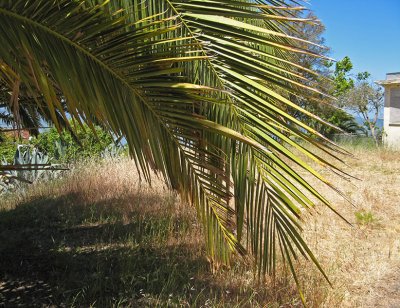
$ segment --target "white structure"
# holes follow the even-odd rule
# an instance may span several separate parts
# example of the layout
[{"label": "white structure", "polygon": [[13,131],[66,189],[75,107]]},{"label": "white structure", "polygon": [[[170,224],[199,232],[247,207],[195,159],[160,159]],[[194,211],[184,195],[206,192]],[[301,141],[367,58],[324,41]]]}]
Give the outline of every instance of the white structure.
[{"label": "white structure", "polygon": [[385,80],[381,81],[377,81],[378,84],[383,86],[385,90],[384,118],[384,143],[389,147],[393,148],[400,149],[400,72],[396,73],[388,73]]}]

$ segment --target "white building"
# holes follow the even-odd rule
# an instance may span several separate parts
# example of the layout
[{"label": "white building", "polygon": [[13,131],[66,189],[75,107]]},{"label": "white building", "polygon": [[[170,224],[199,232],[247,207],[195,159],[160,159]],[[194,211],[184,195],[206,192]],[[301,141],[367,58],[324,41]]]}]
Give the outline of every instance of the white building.
[{"label": "white building", "polygon": [[385,80],[381,81],[377,81],[378,84],[384,87],[385,91],[384,116],[384,142],[388,147],[393,148],[400,149],[400,72],[396,73],[388,73]]}]

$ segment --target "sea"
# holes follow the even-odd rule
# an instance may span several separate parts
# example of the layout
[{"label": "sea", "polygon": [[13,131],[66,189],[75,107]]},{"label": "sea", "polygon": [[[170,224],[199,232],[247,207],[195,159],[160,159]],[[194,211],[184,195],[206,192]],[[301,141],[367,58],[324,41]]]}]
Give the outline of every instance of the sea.
[{"label": "sea", "polygon": [[[364,125],[364,119],[360,117],[356,116],[355,117],[356,122],[360,125]],[[383,118],[378,118],[376,126],[380,128],[383,128]]]}]

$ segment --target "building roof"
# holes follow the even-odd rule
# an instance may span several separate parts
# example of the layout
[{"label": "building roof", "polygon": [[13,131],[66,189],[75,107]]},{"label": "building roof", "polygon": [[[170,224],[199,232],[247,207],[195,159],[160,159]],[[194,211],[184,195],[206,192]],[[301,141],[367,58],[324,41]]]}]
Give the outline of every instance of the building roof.
[{"label": "building roof", "polygon": [[394,73],[387,73],[386,75],[386,79],[384,80],[376,81],[376,83],[383,86],[390,85],[400,85],[400,72],[396,72]]},{"label": "building roof", "polygon": [[400,77],[399,79],[383,80],[375,81],[375,83],[376,83],[383,86],[388,85],[400,85]]}]

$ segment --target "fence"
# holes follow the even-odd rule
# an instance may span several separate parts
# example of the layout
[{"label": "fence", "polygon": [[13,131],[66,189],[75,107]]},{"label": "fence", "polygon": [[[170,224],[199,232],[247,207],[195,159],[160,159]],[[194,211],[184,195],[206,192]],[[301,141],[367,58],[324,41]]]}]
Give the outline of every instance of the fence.
[{"label": "fence", "polygon": [[[374,138],[370,135],[366,135],[365,133],[349,133],[347,134],[335,134],[332,139],[335,142],[341,144],[345,144],[357,146],[359,145],[364,146],[375,146],[375,142]],[[378,145],[382,145],[382,133],[377,136]]]}]

